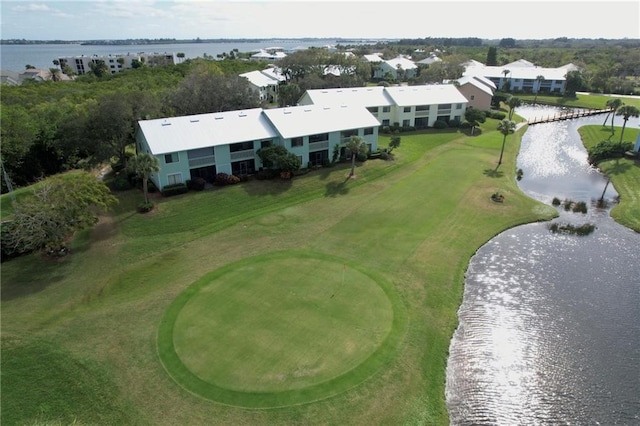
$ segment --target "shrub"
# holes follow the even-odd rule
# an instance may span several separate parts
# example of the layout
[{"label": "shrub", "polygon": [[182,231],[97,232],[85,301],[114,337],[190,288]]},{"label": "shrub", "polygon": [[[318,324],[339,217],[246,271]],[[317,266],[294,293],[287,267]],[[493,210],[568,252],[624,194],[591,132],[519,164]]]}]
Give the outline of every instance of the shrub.
[{"label": "shrub", "polygon": [[117,191],[124,191],[133,188],[132,184],[127,176],[123,174],[118,174],[114,179],[110,181],[108,185],[112,190]]},{"label": "shrub", "polygon": [[234,175],[229,175],[227,180],[227,184],[231,185],[232,184],[236,184],[240,182],[241,180],[238,176]]},{"label": "shrub", "polygon": [[634,145],[630,142],[621,142],[623,143],[607,140],[603,140],[588,150],[588,160],[590,164],[595,165],[601,161],[606,159],[623,157],[626,151],[631,151]]},{"label": "shrub", "polygon": [[455,119],[450,121],[448,125],[451,128],[460,128],[460,127],[462,123],[457,118]]},{"label": "shrub", "polygon": [[154,203],[152,201],[144,202],[144,201],[137,205],[137,211],[140,213],[146,213],[151,211],[154,207]]},{"label": "shrub", "polygon": [[186,193],[188,190],[187,185],[184,183],[179,183],[181,184],[177,184],[169,185],[165,186],[161,192],[163,196],[167,197]]},{"label": "shrub", "polygon": [[555,206],[559,206],[561,203],[560,199],[556,197],[554,197],[552,201],[552,205]]},{"label": "shrub", "polygon": [[572,208],[572,211],[576,213],[581,213],[586,214],[587,212],[587,207],[586,202],[582,201],[574,204]]},{"label": "shrub", "polygon": [[194,179],[190,180],[189,179],[186,183],[188,189],[193,190],[200,191],[204,189],[206,184],[206,180],[204,178],[200,177],[195,177]]},{"label": "shrub", "polygon": [[460,126],[461,129],[469,129],[473,126],[467,121],[464,122],[460,124]]},{"label": "shrub", "polygon": [[443,129],[448,128],[448,125],[446,121],[440,120],[436,120],[433,125],[434,128],[437,129]]},{"label": "shrub", "polygon": [[389,132],[390,134],[390,126],[386,125],[384,126],[382,126],[382,133],[388,134]]},{"label": "shrub", "polygon": [[228,183],[229,175],[221,172],[216,174],[214,182],[217,185],[225,185]]},{"label": "shrub", "polygon": [[486,117],[499,120],[506,118],[506,114],[504,112],[493,110],[487,110],[486,112],[485,110]]}]

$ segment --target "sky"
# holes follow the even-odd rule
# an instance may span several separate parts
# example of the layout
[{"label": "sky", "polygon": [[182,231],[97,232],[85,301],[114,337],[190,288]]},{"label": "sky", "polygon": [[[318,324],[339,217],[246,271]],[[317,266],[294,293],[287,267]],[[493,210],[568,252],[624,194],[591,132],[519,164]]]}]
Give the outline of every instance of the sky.
[{"label": "sky", "polygon": [[481,1],[468,0],[430,1],[368,1],[306,0],[277,1],[261,0],[232,1],[210,0],[134,0],[16,1],[0,0],[0,35],[2,39],[74,40],[145,38],[205,39],[210,38],[365,38],[382,39],[444,37],[477,37],[485,39],[513,38],[518,39],[547,39],[559,37],[580,38],[640,38],[640,1],[539,0]]}]

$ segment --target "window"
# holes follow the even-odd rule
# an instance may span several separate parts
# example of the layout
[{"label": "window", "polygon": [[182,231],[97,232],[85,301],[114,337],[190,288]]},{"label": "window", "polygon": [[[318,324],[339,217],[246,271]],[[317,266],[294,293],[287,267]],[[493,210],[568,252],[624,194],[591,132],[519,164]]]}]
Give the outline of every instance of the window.
[{"label": "window", "polygon": [[358,130],[356,129],[351,129],[349,130],[341,131],[341,138],[343,139],[348,138],[352,136],[357,136],[358,134]]},{"label": "window", "polygon": [[409,127],[410,125],[410,120],[406,119],[404,120],[403,121],[402,126],[405,127]]},{"label": "window", "polygon": [[385,119],[382,121],[382,125],[384,126],[388,126],[390,125],[390,121],[389,119]]},{"label": "window", "polygon": [[365,128],[364,131],[364,135],[373,135],[374,133],[374,128],[372,127],[368,128]]},{"label": "window", "polygon": [[253,148],[253,142],[241,142],[239,143],[235,143],[230,145],[230,152],[235,152],[239,151],[252,150]]},{"label": "window", "polygon": [[383,113],[387,113],[390,112],[391,107],[389,106],[383,106]]},{"label": "window", "polygon": [[420,105],[416,106],[416,111],[429,111],[430,107],[429,105]]},{"label": "window", "polygon": [[457,105],[456,103],[456,109],[462,109],[463,104],[462,103],[458,103]]},{"label": "window", "polygon": [[179,154],[177,153],[172,153],[168,154],[165,154],[165,163],[168,164],[172,163],[179,162]]},{"label": "window", "polygon": [[475,95],[471,95],[470,98],[470,100],[474,100],[475,99]]},{"label": "window", "polygon": [[180,173],[174,173],[176,174],[171,174],[167,175],[167,184],[170,185],[181,184],[182,182],[182,174]]},{"label": "window", "polygon": [[327,141],[329,140],[329,136],[328,133],[325,133],[321,134],[309,135],[309,143],[311,143]]},{"label": "window", "polygon": [[272,142],[271,140],[263,140],[265,141],[261,141],[261,148],[265,148],[271,146]]},{"label": "window", "polygon": [[303,137],[296,137],[291,139],[291,147],[299,147],[303,146]]},{"label": "window", "polygon": [[366,109],[370,112],[374,114],[378,113],[378,107],[369,107]]},{"label": "window", "polygon": [[411,112],[411,108],[410,106],[408,107],[404,107],[403,112],[405,113],[409,113]]}]

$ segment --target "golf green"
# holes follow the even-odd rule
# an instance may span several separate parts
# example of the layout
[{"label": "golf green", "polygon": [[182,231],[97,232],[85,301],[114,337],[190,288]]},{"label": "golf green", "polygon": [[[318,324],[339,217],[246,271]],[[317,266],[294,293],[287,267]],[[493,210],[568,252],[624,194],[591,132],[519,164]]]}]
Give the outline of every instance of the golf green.
[{"label": "golf green", "polygon": [[188,389],[207,398],[225,403],[250,407],[264,407],[297,404],[330,396],[355,385],[374,373],[390,356],[392,347],[399,341],[396,335],[400,322],[394,315],[398,303],[390,287],[357,268],[325,255],[286,252],[245,260],[213,272],[195,283],[176,300],[165,316],[159,335],[160,354],[167,369],[178,382]]}]

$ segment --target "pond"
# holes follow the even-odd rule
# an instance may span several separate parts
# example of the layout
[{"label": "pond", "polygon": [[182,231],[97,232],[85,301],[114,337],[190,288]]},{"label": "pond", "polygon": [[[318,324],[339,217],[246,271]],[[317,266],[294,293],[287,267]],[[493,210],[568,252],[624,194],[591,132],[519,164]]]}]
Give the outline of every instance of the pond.
[{"label": "pond", "polygon": [[[466,276],[464,297],[459,312],[459,326],[451,341],[447,372],[446,399],[452,425],[583,424],[640,424],[640,270],[638,263],[640,235],[614,222],[606,208],[598,209],[594,203],[603,193],[608,180],[587,163],[587,155],[577,132],[578,126],[603,123],[604,115],[589,118],[530,126],[523,138],[517,164],[524,174],[519,187],[530,196],[550,205],[554,197],[586,202],[587,214],[568,212],[558,206],[560,216],[552,222],[580,225],[588,222],[597,226],[591,235],[581,236],[549,232],[549,223],[528,224],[506,231],[485,244],[471,260]],[[556,112],[557,108],[524,106],[517,111],[521,116],[530,117]],[[605,200],[612,206],[618,194],[610,184],[605,193]],[[638,119],[628,122],[627,127],[638,125]]]}]

